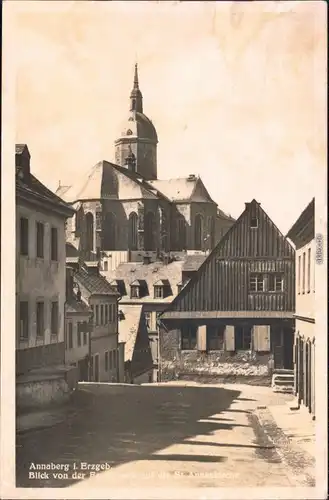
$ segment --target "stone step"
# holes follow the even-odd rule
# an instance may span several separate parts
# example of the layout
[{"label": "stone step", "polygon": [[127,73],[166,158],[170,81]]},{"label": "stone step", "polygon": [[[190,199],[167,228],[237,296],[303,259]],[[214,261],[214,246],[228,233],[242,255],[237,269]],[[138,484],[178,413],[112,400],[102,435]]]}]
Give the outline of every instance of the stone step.
[{"label": "stone step", "polygon": [[294,376],[290,375],[273,375],[272,380],[286,380],[291,381],[289,380],[294,380]]},{"label": "stone step", "polygon": [[294,388],[289,386],[275,386],[273,387],[272,388],[273,392],[278,393],[282,393],[293,394],[294,390]]},{"label": "stone step", "polygon": [[272,380],[272,385],[294,385],[294,379],[290,380],[288,380],[274,379],[276,380]]},{"label": "stone step", "polygon": [[277,374],[289,374],[293,375],[294,374],[294,370],[288,369],[275,369],[273,373],[274,375]]}]

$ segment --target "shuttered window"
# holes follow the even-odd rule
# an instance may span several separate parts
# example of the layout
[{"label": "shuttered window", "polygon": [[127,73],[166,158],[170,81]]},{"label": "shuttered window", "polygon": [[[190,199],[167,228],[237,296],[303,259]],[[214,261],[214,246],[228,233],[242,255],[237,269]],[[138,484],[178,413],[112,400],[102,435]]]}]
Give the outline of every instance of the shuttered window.
[{"label": "shuttered window", "polygon": [[224,347],[224,338],[225,326],[219,325],[221,326],[208,326],[207,329],[207,350],[222,350]]},{"label": "shuttered window", "polygon": [[269,352],[270,350],[270,326],[268,325],[254,325],[253,330],[253,349],[254,351],[263,352]]},{"label": "shuttered window", "polygon": [[197,347],[199,351],[206,351],[207,347],[207,329],[205,325],[202,325],[198,327],[197,334]]},{"label": "shuttered window", "polygon": [[251,326],[243,325],[244,326],[240,325],[235,327],[235,350],[250,350],[251,348],[252,329]]},{"label": "shuttered window", "polygon": [[235,351],[235,327],[232,325],[226,325],[225,330],[225,350],[228,351]]},{"label": "shuttered window", "polygon": [[196,349],[197,345],[197,327],[195,326],[184,326],[181,331],[181,342],[182,350],[192,350]]}]

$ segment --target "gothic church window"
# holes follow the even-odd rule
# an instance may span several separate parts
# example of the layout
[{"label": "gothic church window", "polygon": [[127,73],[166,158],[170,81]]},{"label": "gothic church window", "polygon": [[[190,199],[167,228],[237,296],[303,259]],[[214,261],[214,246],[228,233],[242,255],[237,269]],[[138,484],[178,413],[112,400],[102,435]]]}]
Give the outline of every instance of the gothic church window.
[{"label": "gothic church window", "polygon": [[155,250],[156,243],[155,240],[155,218],[153,212],[148,212],[145,217],[144,222],[144,238],[145,250],[150,251]]},{"label": "gothic church window", "polygon": [[178,250],[185,250],[187,245],[186,240],[186,223],[185,218],[181,215],[180,215],[177,220],[177,230],[178,246]]},{"label": "gothic church window", "polygon": [[86,250],[89,251],[93,251],[94,245],[94,220],[93,215],[91,212],[87,212],[85,220],[86,220]]},{"label": "gothic church window", "polygon": [[130,250],[137,250],[137,230],[138,218],[137,214],[134,212],[130,214],[128,224],[129,222],[128,237],[128,246]]},{"label": "gothic church window", "polygon": [[104,226],[103,231],[104,229],[104,249],[107,250],[116,250],[116,234],[117,230],[116,217],[114,213],[110,212],[106,213],[105,217]]},{"label": "gothic church window", "polygon": [[201,215],[199,213],[195,218],[195,245],[194,245],[196,250],[202,250],[203,245],[202,244],[202,235],[203,231],[202,228],[202,224],[203,220]]}]

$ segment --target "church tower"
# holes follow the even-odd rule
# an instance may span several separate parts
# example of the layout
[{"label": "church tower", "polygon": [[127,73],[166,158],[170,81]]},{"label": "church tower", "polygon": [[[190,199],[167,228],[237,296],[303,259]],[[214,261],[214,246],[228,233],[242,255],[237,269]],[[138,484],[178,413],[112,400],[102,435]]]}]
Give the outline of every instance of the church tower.
[{"label": "church tower", "polygon": [[138,68],[135,63],[134,81],[132,90],[130,94],[130,99],[129,114],[121,129],[121,136],[115,142],[115,162],[119,165],[134,171],[146,180],[153,180],[157,179],[157,146],[158,140],[156,130],[152,122],[143,112],[143,97],[139,87]]}]

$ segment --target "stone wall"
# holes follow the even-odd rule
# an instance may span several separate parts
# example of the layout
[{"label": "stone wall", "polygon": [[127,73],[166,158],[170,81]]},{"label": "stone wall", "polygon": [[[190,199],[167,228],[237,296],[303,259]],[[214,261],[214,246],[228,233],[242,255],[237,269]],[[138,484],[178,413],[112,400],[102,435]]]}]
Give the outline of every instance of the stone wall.
[{"label": "stone wall", "polygon": [[58,365],[64,364],[65,352],[64,342],[56,343],[41,345],[36,347],[16,350],[16,373],[21,374],[26,373],[31,370],[47,366]]},{"label": "stone wall", "polygon": [[161,381],[184,379],[199,381],[219,382],[242,381],[246,383],[253,383],[270,385],[271,381],[273,354],[269,352],[263,353],[248,351],[209,351],[205,353],[194,350],[180,350],[180,329],[165,332],[161,332],[160,340],[161,374]]}]

